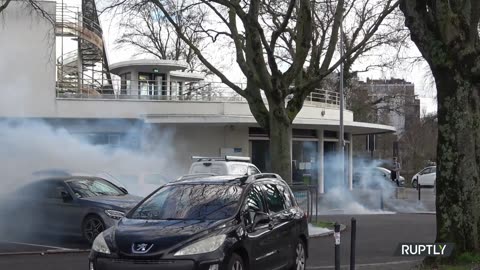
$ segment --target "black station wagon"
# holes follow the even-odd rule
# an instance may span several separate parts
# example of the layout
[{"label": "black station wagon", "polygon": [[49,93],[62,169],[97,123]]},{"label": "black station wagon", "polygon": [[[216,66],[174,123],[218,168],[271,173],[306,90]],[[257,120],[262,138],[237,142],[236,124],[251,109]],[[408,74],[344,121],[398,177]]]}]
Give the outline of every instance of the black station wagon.
[{"label": "black station wagon", "polygon": [[126,269],[227,270],[305,269],[308,249],[308,228],[306,215],[298,205],[288,185],[277,174],[259,174],[245,177],[233,176],[200,176],[190,175],[168,184],[158,189],[142,201],[114,226],[100,234],[94,241],[89,259],[89,270],[113,269],[118,270]]}]

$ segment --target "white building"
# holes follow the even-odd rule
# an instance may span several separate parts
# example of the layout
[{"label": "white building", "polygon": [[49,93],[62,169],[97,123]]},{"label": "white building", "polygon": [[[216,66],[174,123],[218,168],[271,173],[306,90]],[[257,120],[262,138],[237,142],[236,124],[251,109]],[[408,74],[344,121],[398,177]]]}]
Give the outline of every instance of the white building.
[{"label": "white building", "polygon": [[[61,126],[74,133],[90,136],[95,143],[114,144],[123,136],[136,132],[139,140],[132,145],[147,150],[159,140],[163,130],[171,130],[177,151],[176,161],[180,163],[186,171],[191,162],[190,155],[216,156],[233,153],[252,157],[253,162],[262,170],[268,170],[268,136],[259,128],[250,112],[247,102],[223,85],[203,82],[200,74],[184,73],[185,64],[177,61],[157,60],[135,60],[108,65],[100,49],[103,45],[100,29],[94,23],[85,25],[57,21],[55,27],[46,20],[25,9],[18,1],[13,1],[4,12],[0,30],[0,79],[1,85],[0,118],[6,119],[25,118],[43,119],[56,126]],[[319,191],[324,192],[330,179],[334,177],[324,165],[324,160],[338,147],[339,99],[337,92],[319,91],[308,98],[293,124],[292,158],[297,168],[296,179],[319,185]],[[394,127],[376,124],[354,122],[352,112],[345,110],[344,114],[349,176],[350,182],[352,173],[352,146],[355,135],[362,134],[394,132]],[[71,35],[83,40],[83,50],[57,56],[54,48],[59,46],[57,38]],[[53,1],[41,3],[51,13],[59,17],[59,9]],[[82,55],[86,49],[91,55]],[[115,79],[116,74],[121,80]]]}]

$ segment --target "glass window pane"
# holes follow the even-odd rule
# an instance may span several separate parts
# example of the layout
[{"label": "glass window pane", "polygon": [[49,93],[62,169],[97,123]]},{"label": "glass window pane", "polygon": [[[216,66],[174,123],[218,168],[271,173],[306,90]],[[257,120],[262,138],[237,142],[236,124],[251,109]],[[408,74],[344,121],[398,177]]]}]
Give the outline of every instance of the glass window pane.
[{"label": "glass window pane", "polygon": [[287,188],[281,185],[278,185],[278,190],[282,193],[284,201],[285,201],[285,206],[287,209],[292,207],[293,205],[293,204],[292,200],[291,195]]},{"label": "glass window pane", "polygon": [[248,225],[252,225],[254,221],[255,213],[262,212],[266,212],[266,208],[263,202],[263,197],[261,189],[259,186],[253,186],[248,195],[247,196],[245,204],[243,208],[247,213],[245,217],[247,224]]},{"label": "glass window pane", "polygon": [[282,195],[274,184],[266,184],[262,185],[264,191],[266,195],[267,203],[269,210],[273,212],[279,212],[285,209],[285,203]]}]

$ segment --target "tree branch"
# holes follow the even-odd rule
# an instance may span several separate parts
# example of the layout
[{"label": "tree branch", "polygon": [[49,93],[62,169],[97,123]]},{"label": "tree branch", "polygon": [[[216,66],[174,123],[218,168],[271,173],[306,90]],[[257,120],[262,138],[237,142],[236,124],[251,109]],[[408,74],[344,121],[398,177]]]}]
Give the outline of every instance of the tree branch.
[{"label": "tree branch", "polygon": [[180,30],[181,30],[177,23],[173,19],[170,14],[165,8],[163,4],[158,0],[151,0],[155,5],[160,8],[168,20],[174,27],[176,29],[177,33],[182,40],[193,50],[198,57],[200,61],[216,75],[221,79],[221,81],[227,85],[240,95],[245,98],[244,90],[232,82],[220,71],[207,60],[195,44],[192,43]]}]

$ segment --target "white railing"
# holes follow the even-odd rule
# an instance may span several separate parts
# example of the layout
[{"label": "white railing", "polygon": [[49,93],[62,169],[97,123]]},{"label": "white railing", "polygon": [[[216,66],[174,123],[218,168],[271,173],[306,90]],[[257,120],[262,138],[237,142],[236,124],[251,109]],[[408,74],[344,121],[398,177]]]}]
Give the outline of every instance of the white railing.
[{"label": "white railing", "polygon": [[[161,101],[185,101],[208,102],[236,102],[247,103],[245,99],[225,84],[216,82],[187,82],[171,81],[170,83],[148,80],[113,80],[112,87],[106,87],[102,88],[92,84],[91,81],[86,81],[79,85],[77,81],[69,81],[57,82],[57,99],[92,99],[115,100],[138,100]],[[321,89],[317,89],[305,98],[305,104],[323,107],[329,106],[334,107],[339,107],[339,93]],[[242,89],[245,85],[238,84]],[[290,101],[290,96],[286,98]]]}]

